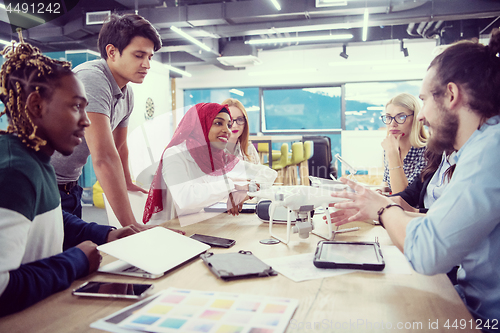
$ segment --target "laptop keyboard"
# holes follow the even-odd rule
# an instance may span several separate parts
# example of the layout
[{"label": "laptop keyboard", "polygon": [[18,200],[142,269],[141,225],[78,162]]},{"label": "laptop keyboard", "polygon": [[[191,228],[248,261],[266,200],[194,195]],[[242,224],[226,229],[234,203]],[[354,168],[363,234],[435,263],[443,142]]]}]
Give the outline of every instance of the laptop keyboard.
[{"label": "laptop keyboard", "polygon": [[149,273],[135,266],[130,266],[130,267],[123,269],[122,272],[126,272],[139,273]]}]

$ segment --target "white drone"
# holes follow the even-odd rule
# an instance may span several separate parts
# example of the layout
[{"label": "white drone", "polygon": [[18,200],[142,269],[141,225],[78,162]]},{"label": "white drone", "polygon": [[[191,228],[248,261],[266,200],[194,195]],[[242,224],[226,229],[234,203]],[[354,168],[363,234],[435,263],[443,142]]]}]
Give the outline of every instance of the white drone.
[{"label": "white drone", "polygon": [[[269,214],[270,218],[269,225],[270,236],[285,244],[289,244],[291,232],[298,233],[300,238],[308,238],[310,233],[314,234],[328,240],[332,240],[333,236],[332,227],[329,209],[329,203],[339,202],[346,199],[331,196],[332,192],[345,189],[347,185],[341,184],[330,184],[326,186],[316,184],[313,182],[314,187],[308,186],[274,186],[268,189],[249,191],[248,196],[263,199],[267,199],[272,201],[269,207]],[[277,207],[285,207],[287,210],[287,232],[286,239],[280,238],[273,233],[273,219],[275,211]],[[327,234],[322,234],[313,230],[314,228],[311,217],[311,211],[321,206],[324,207],[327,219],[327,224],[328,230]],[[296,222],[292,228],[291,217],[293,211],[296,216]]]}]

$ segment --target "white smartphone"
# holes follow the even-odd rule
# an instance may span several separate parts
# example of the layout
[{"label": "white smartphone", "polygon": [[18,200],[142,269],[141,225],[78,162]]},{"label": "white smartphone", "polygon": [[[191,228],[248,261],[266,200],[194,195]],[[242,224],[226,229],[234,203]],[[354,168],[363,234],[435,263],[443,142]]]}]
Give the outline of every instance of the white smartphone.
[{"label": "white smartphone", "polygon": [[147,293],[147,292],[153,288],[153,284],[140,284],[122,283],[110,282],[88,281],[77,288],[73,290],[72,294],[76,296],[104,297],[134,299],[139,299],[144,297]]}]

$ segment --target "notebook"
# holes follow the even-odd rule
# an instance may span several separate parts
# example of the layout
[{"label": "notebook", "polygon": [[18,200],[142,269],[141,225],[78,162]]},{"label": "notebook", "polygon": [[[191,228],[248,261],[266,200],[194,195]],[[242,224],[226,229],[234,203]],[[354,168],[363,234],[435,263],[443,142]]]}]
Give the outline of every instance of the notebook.
[{"label": "notebook", "polygon": [[199,255],[209,249],[210,246],[165,228],[161,227],[157,227],[108,243],[98,246],[97,249],[114,257],[119,260],[99,268],[99,272],[109,273],[149,278],[157,278],[162,276],[168,271]]}]

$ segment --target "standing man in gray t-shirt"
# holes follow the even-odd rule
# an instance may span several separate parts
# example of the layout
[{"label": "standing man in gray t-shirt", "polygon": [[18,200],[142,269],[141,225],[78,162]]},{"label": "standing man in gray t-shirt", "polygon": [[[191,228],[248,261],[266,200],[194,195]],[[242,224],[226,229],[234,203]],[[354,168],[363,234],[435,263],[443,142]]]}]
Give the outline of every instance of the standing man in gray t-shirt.
[{"label": "standing man in gray t-shirt", "polygon": [[153,54],[161,48],[161,39],[155,28],[146,20],[139,15],[129,14],[121,16],[112,14],[100,30],[98,44],[102,59],[86,62],[76,67],[74,71],[85,87],[89,102],[86,109],[91,124],[86,130],[85,139],[71,155],[66,157],[59,154],[52,155],[51,162],[55,169],[60,192],[63,210],[81,217],[81,200],[82,188],[76,183],[90,154],[96,175],[115,215],[123,226],[134,224],[138,225],[133,215],[126,190],[148,192],[134,184],[131,179],[128,162],[127,129],[129,117],[133,109],[133,93],[127,82],[142,83],[148,72]]}]

